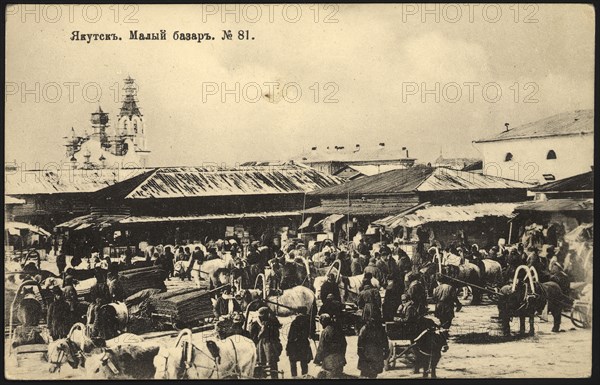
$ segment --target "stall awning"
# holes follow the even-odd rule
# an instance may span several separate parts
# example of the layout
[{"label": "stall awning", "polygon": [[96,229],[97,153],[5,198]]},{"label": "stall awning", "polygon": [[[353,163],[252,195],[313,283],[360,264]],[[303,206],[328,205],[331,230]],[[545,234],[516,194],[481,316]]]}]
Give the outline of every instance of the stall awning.
[{"label": "stall awning", "polygon": [[14,236],[20,236],[20,230],[16,228],[12,227],[8,227],[10,228],[6,228],[6,231],[8,231],[9,235]]},{"label": "stall awning", "polygon": [[73,229],[76,230],[81,230],[92,227],[92,224],[90,223],[84,223],[80,225]]},{"label": "stall awning", "polygon": [[334,224],[343,219],[346,216],[339,214],[332,214],[323,219],[316,223],[315,222],[315,226],[320,225],[322,225],[324,229],[328,227],[332,224]]},{"label": "stall awning", "polygon": [[264,212],[252,213],[230,214],[212,214],[192,216],[131,216],[119,221],[119,223],[124,224],[150,223],[167,222],[205,221],[231,219],[257,218],[278,217],[301,216],[301,213],[296,211],[290,211],[288,212]]},{"label": "stall awning", "polygon": [[594,206],[593,199],[550,199],[552,200],[540,201],[531,201],[516,207],[516,211],[527,211],[550,212],[581,212],[588,211],[593,212]]},{"label": "stall awning", "polygon": [[14,235],[16,236],[21,235],[22,230],[31,232],[39,234],[47,237],[51,235],[49,232],[40,227],[20,222],[5,222],[5,230],[9,232],[10,235]]},{"label": "stall awning", "polygon": [[351,206],[345,205],[322,205],[309,208],[303,211],[306,214],[328,214],[326,215],[337,214],[355,216],[384,216],[398,213],[411,207],[414,206],[414,202],[402,203],[404,202],[373,204],[356,202],[352,202]]},{"label": "stall awning", "polygon": [[56,226],[58,228],[76,230],[74,231],[92,228],[95,229],[102,229],[110,226],[128,217],[127,215],[117,215],[95,214],[91,214],[87,215],[81,216],[60,224]]},{"label": "stall awning", "polygon": [[301,230],[307,228],[311,226],[311,222],[313,221],[313,217],[307,217],[303,222],[298,228],[298,230]]},{"label": "stall awning", "polygon": [[413,213],[419,209],[424,208],[430,206],[430,202],[425,202],[417,205],[413,205],[406,209],[397,212],[387,217],[375,221],[371,224],[378,226],[382,226],[388,228],[394,228],[399,227],[395,223],[398,219],[408,214]]},{"label": "stall awning", "polygon": [[511,218],[516,215],[513,212],[520,203],[480,203],[469,205],[442,205],[440,206],[430,205],[393,216],[385,218],[374,223],[392,229],[401,226],[414,227],[428,223],[437,222],[468,222],[476,220],[478,218],[490,216]]},{"label": "stall awning", "polygon": [[116,224],[135,224],[150,223],[173,222],[184,222],[205,221],[229,219],[259,218],[299,216],[302,214],[296,211],[291,211],[287,212],[266,212],[233,214],[217,214],[189,216],[141,216],[119,215],[92,214],[78,217],[57,226],[57,228],[66,228],[74,230],[80,230],[89,228],[100,229]]}]

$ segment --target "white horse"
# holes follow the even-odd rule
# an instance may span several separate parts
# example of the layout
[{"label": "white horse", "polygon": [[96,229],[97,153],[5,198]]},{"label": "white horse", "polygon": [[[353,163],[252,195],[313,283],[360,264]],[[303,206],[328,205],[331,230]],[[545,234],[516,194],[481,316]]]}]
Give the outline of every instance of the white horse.
[{"label": "white horse", "polygon": [[[316,304],[316,297],[312,290],[304,286],[296,286],[292,288],[284,290],[281,295],[275,295],[267,296],[267,306],[278,316],[286,317],[289,316],[296,315],[299,307],[306,307],[310,312]],[[263,297],[263,291],[260,289],[246,289],[242,291],[242,308],[246,309],[249,304],[253,301]]]},{"label": "white horse", "polygon": [[[60,369],[62,365],[69,363],[73,368],[82,367],[84,366],[85,355],[97,347],[92,340],[86,333],[86,326],[81,323],[77,323],[72,326],[66,338],[63,338],[50,342],[48,346],[47,359],[50,364],[49,372],[54,372]],[[143,342],[144,338],[131,333],[123,333],[115,338],[105,341],[106,347],[110,348],[123,344],[137,344]]]},{"label": "white horse", "polygon": [[[234,378],[247,379],[252,378],[257,359],[256,347],[253,341],[241,335],[234,335],[222,340],[211,340],[197,344],[193,343],[191,330],[185,329],[180,332],[174,348],[160,348],[158,353],[154,359],[155,371],[155,379],[211,379]],[[187,347],[182,343],[186,341]]]},{"label": "white horse", "polygon": [[[314,280],[314,287],[316,295],[316,298],[320,298],[321,288],[323,284],[327,279],[327,274],[334,274],[336,277],[336,281],[340,290],[340,294],[342,298],[346,298],[346,290],[348,293],[357,296],[360,290],[364,276],[364,274],[356,275],[357,276],[344,277],[340,274],[336,268],[332,266],[328,271],[326,275],[317,277]],[[380,288],[380,283],[374,276],[371,280],[371,285],[375,288]],[[346,286],[343,281],[345,277],[346,281]]]},{"label": "white horse", "polygon": [[230,269],[234,267],[234,261],[230,253],[225,253],[218,259],[213,259],[205,262],[201,264],[200,271],[200,277],[206,280],[211,278],[218,269]]},{"label": "white horse", "polygon": [[[96,285],[97,281],[95,277],[79,281],[75,281],[74,287],[79,296],[84,295],[89,293],[92,287]],[[54,286],[63,287],[63,280],[60,278],[50,277],[40,283],[43,289],[48,289]]]}]

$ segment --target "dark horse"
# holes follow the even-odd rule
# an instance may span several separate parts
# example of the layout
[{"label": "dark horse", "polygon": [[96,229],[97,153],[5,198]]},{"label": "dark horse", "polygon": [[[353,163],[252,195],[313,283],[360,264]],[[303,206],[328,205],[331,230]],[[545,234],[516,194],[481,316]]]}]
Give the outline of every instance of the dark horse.
[{"label": "dark horse", "polygon": [[531,270],[526,266],[522,265],[516,269],[512,285],[507,285],[501,288],[497,306],[499,311],[499,317],[501,321],[503,334],[510,337],[510,318],[514,316],[519,317],[520,323],[520,329],[519,334],[525,335],[525,318],[529,317],[529,335],[534,336],[534,319],[536,314],[542,311],[548,303],[548,312],[553,315],[554,324],[552,331],[557,333],[560,329],[561,317],[562,309],[571,305],[571,300],[563,294],[560,287],[556,282],[550,281],[542,283],[535,279],[536,273],[532,275]]},{"label": "dark horse", "polygon": [[128,319],[127,310],[123,303],[110,303],[108,304],[102,305],[97,308],[94,322],[92,328],[92,336],[101,338],[107,340],[118,336],[126,327]]},{"label": "dark horse", "polygon": [[428,377],[428,373],[432,378],[436,378],[436,369],[441,357],[442,352],[446,352],[448,349],[446,334],[437,327],[437,325],[431,320],[426,318],[424,319],[429,321],[426,329],[414,339],[413,351],[415,355],[415,360],[414,373],[419,373],[420,369],[423,368],[423,377]]},{"label": "dark horse", "polygon": [[[481,274],[479,268],[475,265],[466,261],[456,269],[455,266],[450,266],[442,265],[442,274],[456,279],[450,279],[451,285],[455,286],[458,289],[468,286],[471,288],[473,296],[471,304],[475,305],[481,302],[482,291],[474,286],[469,286],[469,284],[478,286],[482,286]],[[434,289],[437,285],[436,278],[435,278],[440,269],[439,264],[434,262],[430,262],[419,270],[423,279],[424,284],[429,295],[431,295]]]},{"label": "dark horse", "polygon": [[280,289],[285,290],[300,285],[308,288],[312,288],[312,282],[316,274],[316,269],[310,266],[310,262],[307,261],[300,257],[299,257],[292,261],[287,261],[283,264],[282,271],[282,276],[280,285]]}]

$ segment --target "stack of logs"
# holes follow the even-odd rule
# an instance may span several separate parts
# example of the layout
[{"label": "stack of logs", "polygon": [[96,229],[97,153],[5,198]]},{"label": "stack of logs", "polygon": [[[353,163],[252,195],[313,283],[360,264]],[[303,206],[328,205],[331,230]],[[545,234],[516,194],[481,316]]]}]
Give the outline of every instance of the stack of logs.
[{"label": "stack of logs", "polygon": [[145,289],[149,289],[153,288],[162,290],[166,290],[165,281],[167,273],[159,267],[155,266],[142,268],[119,271],[119,277],[125,292],[125,297],[128,297]]},{"label": "stack of logs", "polygon": [[163,293],[158,294],[150,298],[150,304],[156,317],[170,319],[181,324],[191,326],[205,319],[213,317],[213,308],[210,296],[213,293],[204,289],[192,288],[194,289],[182,289],[171,292]]}]

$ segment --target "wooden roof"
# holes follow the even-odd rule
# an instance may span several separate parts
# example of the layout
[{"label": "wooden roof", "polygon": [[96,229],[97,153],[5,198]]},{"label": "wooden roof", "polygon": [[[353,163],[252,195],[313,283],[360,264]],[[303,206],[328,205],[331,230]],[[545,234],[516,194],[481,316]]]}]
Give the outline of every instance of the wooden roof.
[{"label": "wooden roof", "polygon": [[309,167],[291,164],[285,164],[276,166],[248,166],[233,168],[205,167],[167,167],[159,168],[143,177],[121,183],[100,193],[104,195],[118,195],[128,199],[156,199],[219,196],[228,196],[303,193],[340,183],[340,179],[320,172]]},{"label": "wooden roof", "polygon": [[461,171],[445,168],[434,168],[420,165],[406,169],[394,170],[368,177],[364,177],[334,186],[315,191],[309,194],[320,197],[333,196],[392,194],[439,191],[478,190],[503,189],[526,189],[532,186],[518,181],[477,173]]},{"label": "wooden roof", "polygon": [[589,171],[589,172],[547,183],[531,188],[531,191],[538,192],[563,192],[586,191],[594,191],[594,178],[593,171]]}]

